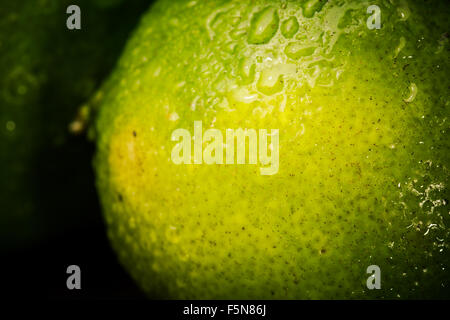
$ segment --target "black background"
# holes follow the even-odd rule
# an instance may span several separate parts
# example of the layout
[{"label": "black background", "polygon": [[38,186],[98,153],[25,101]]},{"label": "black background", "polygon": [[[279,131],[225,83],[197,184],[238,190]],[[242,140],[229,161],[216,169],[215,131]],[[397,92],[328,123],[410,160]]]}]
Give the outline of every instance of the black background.
[{"label": "black background", "polygon": [[[3,273],[8,293],[19,298],[41,299],[45,298],[56,299],[144,299],[143,295],[125,271],[119,264],[106,236],[106,231],[102,218],[94,183],[94,177],[91,161],[95,146],[86,143],[84,136],[72,137],[66,147],[50,151],[54,158],[67,165],[67,170],[85,172],[79,176],[79,186],[86,186],[76,194],[67,194],[55,202],[50,191],[53,186],[64,186],[68,179],[66,171],[43,166],[40,172],[47,179],[43,179],[41,201],[42,210],[51,211],[60,211],[60,206],[71,204],[70,211],[77,212],[82,220],[89,216],[86,223],[77,224],[38,243],[31,247],[15,250],[2,257],[2,266],[7,268]],[[67,275],[66,270],[69,265],[78,265],[81,270],[81,290],[68,290],[66,285]],[[74,159],[82,166],[76,167],[72,163]]]},{"label": "black background", "polygon": [[[6,230],[10,233],[0,245],[0,289],[6,298],[33,300],[52,299],[64,300],[105,299],[144,299],[143,294],[120,265],[108,241],[96,190],[92,160],[95,153],[95,146],[84,134],[74,135],[69,132],[68,125],[75,117],[78,109],[88,98],[79,94],[78,88],[86,78],[95,80],[95,88],[99,87],[113,69],[132,31],[139,22],[141,16],[152,4],[153,0],[119,0],[117,5],[105,8],[95,6],[92,0],[61,0],[55,12],[40,15],[38,11],[32,21],[20,14],[33,0],[16,1],[0,0],[0,19],[6,20],[12,13],[17,15],[16,23],[7,25],[11,34],[30,25],[42,26],[43,30],[30,33],[31,38],[36,34],[43,38],[35,43],[48,53],[48,61],[40,61],[40,56],[30,56],[39,72],[46,75],[47,81],[40,87],[33,105],[18,106],[38,111],[34,120],[43,124],[38,130],[28,128],[27,136],[37,136],[40,142],[38,151],[32,153],[32,166],[26,169],[26,191],[17,193],[17,197],[6,199],[7,207],[0,208],[0,214],[7,209],[10,216],[17,214],[14,210],[21,207],[25,201],[31,201],[34,215],[41,225],[25,220],[22,226],[13,226]],[[66,25],[67,14],[64,9],[70,4],[80,5],[82,30],[67,30]],[[68,290],[66,285],[67,275],[66,270],[69,265],[78,265],[81,269],[81,290]],[[8,179],[20,178],[12,170],[14,163],[2,163],[2,171]],[[21,229],[34,230],[34,235],[25,239],[13,238],[15,234],[27,234]],[[19,33],[16,47],[29,40],[26,33]],[[18,140],[6,153],[15,154],[23,140]],[[5,105],[0,111],[8,113],[13,106]],[[9,181],[1,181],[2,190],[7,190]],[[9,54],[9,50],[1,50],[0,58]],[[54,143],[55,137],[63,142]],[[8,70],[0,70],[2,76]]]}]

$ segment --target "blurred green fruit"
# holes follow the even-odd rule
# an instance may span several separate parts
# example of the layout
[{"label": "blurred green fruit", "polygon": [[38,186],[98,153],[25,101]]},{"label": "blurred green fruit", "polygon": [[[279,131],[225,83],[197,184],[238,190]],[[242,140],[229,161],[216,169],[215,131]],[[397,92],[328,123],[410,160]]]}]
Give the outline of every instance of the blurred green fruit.
[{"label": "blurred green fruit", "polygon": [[[2,182],[0,189],[0,251],[29,245],[51,234],[64,233],[68,228],[91,222],[93,215],[89,211],[95,201],[94,189],[86,186],[90,183],[89,148],[82,138],[76,139],[69,134],[69,124],[74,118],[80,105],[88,98],[112,67],[121,50],[129,31],[135,24],[140,13],[148,5],[148,1],[140,0],[132,1],[112,9],[102,9],[91,1],[60,1],[38,0],[16,1],[0,0],[0,163],[2,167],[0,178]],[[66,8],[71,4],[78,4],[81,9],[82,30],[73,31],[66,29]]]},{"label": "blurred green fruit", "polygon": [[[158,1],[145,16],[129,43],[114,73],[98,94],[102,101],[96,124],[97,140],[96,170],[98,187],[111,241],[121,261],[149,296],[167,298],[258,298],[294,299],[317,298],[416,298],[449,297],[449,188],[449,83],[448,7],[445,2],[395,1],[171,1]],[[170,155],[176,143],[170,139],[173,131],[180,128],[193,132],[194,121],[202,121],[203,128],[230,129],[279,129],[279,172],[273,175],[262,176],[257,165],[238,165],[174,164]],[[381,290],[368,290],[366,270],[372,264],[381,268]],[[369,29],[367,7],[377,5],[381,11],[381,29]]]}]

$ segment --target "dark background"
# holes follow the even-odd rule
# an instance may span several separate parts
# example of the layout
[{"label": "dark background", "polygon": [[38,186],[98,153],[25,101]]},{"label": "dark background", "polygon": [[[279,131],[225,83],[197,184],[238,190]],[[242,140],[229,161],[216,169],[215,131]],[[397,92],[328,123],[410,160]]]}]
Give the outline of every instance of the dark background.
[{"label": "dark background", "polygon": [[[151,5],[151,0],[26,0],[20,1],[0,0],[0,231],[1,288],[6,298],[58,299],[143,299],[143,295],[118,262],[109,244],[95,187],[95,178],[92,165],[95,146],[84,134],[75,135],[69,132],[68,126],[74,119],[80,106],[87,102],[113,69],[132,31],[139,22],[140,17]],[[81,8],[81,30],[67,30],[66,25],[66,8],[73,3]],[[67,275],[66,270],[69,265],[78,265],[81,269],[81,290],[68,290],[66,286]],[[9,133],[4,125],[10,118],[16,122],[16,129]],[[16,89],[21,83],[28,87],[26,94],[20,95]],[[33,75],[31,81],[24,71]]]},{"label": "dark background", "polygon": [[[7,268],[7,272],[3,272],[6,282],[6,286],[16,298],[44,299],[144,299],[143,295],[125,271],[119,264],[106,236],[105,227],[103,222],[94,184],[94,175],[91,165],[91,160],[94,150],[94,146],[86,144],[84,137],[72,137],[66,147],[48,151],[54,159],[66,164],[66,171],[46,166],[41,167],[40,174],[47,177],[41,185],[41,208],[48,214],[62,214],[61,209],[79,215],[80,223],[66,228],[62,231],[36,242],[33,246],[17,249],[8,253],[1,258],[3,266]],[[65,194],[55,202],[52,196],[51,190],[55,186],[63,186],[67,181],[67,171],[79,173],[77,185],[85,187],[76,194]],[[74,264],[79,266],[81,270],[81,290],[67,290],[66,281],[69,276],[66,272],[67,267]],[[81,166],[77,167],[73,165],[74,158]],[[67,204],[73,204],[67,208],[63,209]]]}]

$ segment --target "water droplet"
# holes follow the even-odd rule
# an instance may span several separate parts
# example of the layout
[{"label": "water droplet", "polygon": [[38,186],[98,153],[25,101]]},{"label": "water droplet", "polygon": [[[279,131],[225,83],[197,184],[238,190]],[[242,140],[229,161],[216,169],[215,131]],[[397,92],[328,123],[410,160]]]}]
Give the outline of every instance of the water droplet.
[{"label": "water droplet", "polygon": [[399,21],[405,21],[409,18],[410,14],[410,11],[408,7],[404,1],[404,6],[397,8],[397,11],[400,17]]},{"label": "water droplet", "polygon": [[237,44],[233,42],[228,42],[230,43],[225,44],[223,48],[224,52],[226,52],[230,54],[233,54],[235,51],[237,47]]},{"label": "water droplet", "polygon": [[238,27],[232,30],[229,34],[230,38],[235,40],[239,39],[243,35],[246,33],[246,29],[241,27],[242,26],[238,26]]},{"label": "water droplet", "polygon": [[172,112],[169,116],[169,120],[172,121],[177,121],[179,119],[179,115],[175,112]]},{"label": "water droplet", "polygon": [[286,56],[294,60],[297,60],[303,57],[309,56],[313,54],[316,49],[315,47],[307,46],[300,44],[302,43],[296,42],[291,42],[286,46],[285,51]]},{"label": "water droplet", "polygon": [[186,83],[186,81],[182,81],[176,84],[176,88],[179,88],[177,89],[184,87]]},{"label": "water droplet", "polygon": [[161,72],[161,67],[159,67],[154,71],[153,76],[154,78],[155,76],[155,78],[159,76]]},{"label": "water droplet", "polygon": [[254,81],[255,76],[255,72],[256,66],[251,59],[247,58],[240,60],[239,66],[240,76],[241,74],[243,84],[248,84]]},{"label": "water droplet", "polygon": [[272,7],[268,7],[255,14],[252,18],[249,33],[248,42],[251,44],[264,44],[269,42],[278,30],[279,24],[279,17],[276,9]]},{"label": "water droplet", "polygon": [[325,5],[326,1],[320,0],[310,0],[302,4],[303,12],[303,16],[307,17],[305,18],[310,18],[314,16],[315,13],[320,11],[324,5]]},{"label": "water droplet", "polygon": [[197,1],[189,1],[191,2],[187,3],[187,7],[189,8],[195,6],[197,3]]},{"label": "water droplet", "polygon": [[418,89],[415,83],[411,83],[410,86],[410,96],[409,94],[408,98],[404,99],[404,102],[409,103],[413,102],[416,97],[417,93],[418,93]]},{"label": "water droplet", "polygon": [[293,37],[298,31],[299,29],[299,25],[297,20],[296,17],[293,16],[283,22],[281,26],[281,31],[284,37],[289,39]]},{"label": "water droplet", "polygon": [[406,41],[404,37],[401,37],[400,40],[399,44],[395,50],[394,55],[394,57],[395,59],[404,47],[406,43]]},{"label": "water droplet", "polygon": [[258,90],[263,93],[267,95],[272,95],[282,90],[284,86],[283,76],[277,68],[263,70],[261,74],[257,86]]},{"label": "water droplet", "polygon": [[223,15],[227,13],[233,6],[233,5],[234,4],[230,3],[229,4],[222,7],[221,7],[213,12],[209,15],[206,21],[206,28],[208,32],[210,39],[213,40],[216,34],[217,30],[216,31],[217,26],[223,23],[223,18],[222,20]]},{"label": "water droplet", "polygon": [[240,102],[249,103],[256,101],[258,99],[258,95],[257,94],[253,94],[248,91],[248,89],[244,88],[240,88],[233,90],[232,95],[235,100]]}]

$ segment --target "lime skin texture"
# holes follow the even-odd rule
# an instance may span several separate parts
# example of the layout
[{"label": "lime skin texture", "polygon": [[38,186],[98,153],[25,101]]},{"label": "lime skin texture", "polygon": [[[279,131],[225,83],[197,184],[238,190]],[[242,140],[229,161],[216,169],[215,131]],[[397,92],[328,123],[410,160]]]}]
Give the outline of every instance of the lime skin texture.
[{"label": "lime skin texture", "polygon": [[[95,160],[97,183],[109,236],[121,262],[149,297],[192,299],[393,299],[449,297],[449,205],[448,173],[449,157],[449,79],[448,8],[446,2],[394,1],[165,1],[155,3],[142,19],[111,76],[97,95],[100,101],[95,128],[97,148]],[[279,171],[273,175],[261,175],[257,165],[175,165],[171,159],[172,132],[181,127],[193,132],[194,121],[202,121],[203,128],[215,128],[223,132],[228,128],[279,129]],[[366,267],[378,265],[381,271],[381,289],[368,290]],[[377,4],[381,13],[381,29],[369,29],[367,7]]]}]

